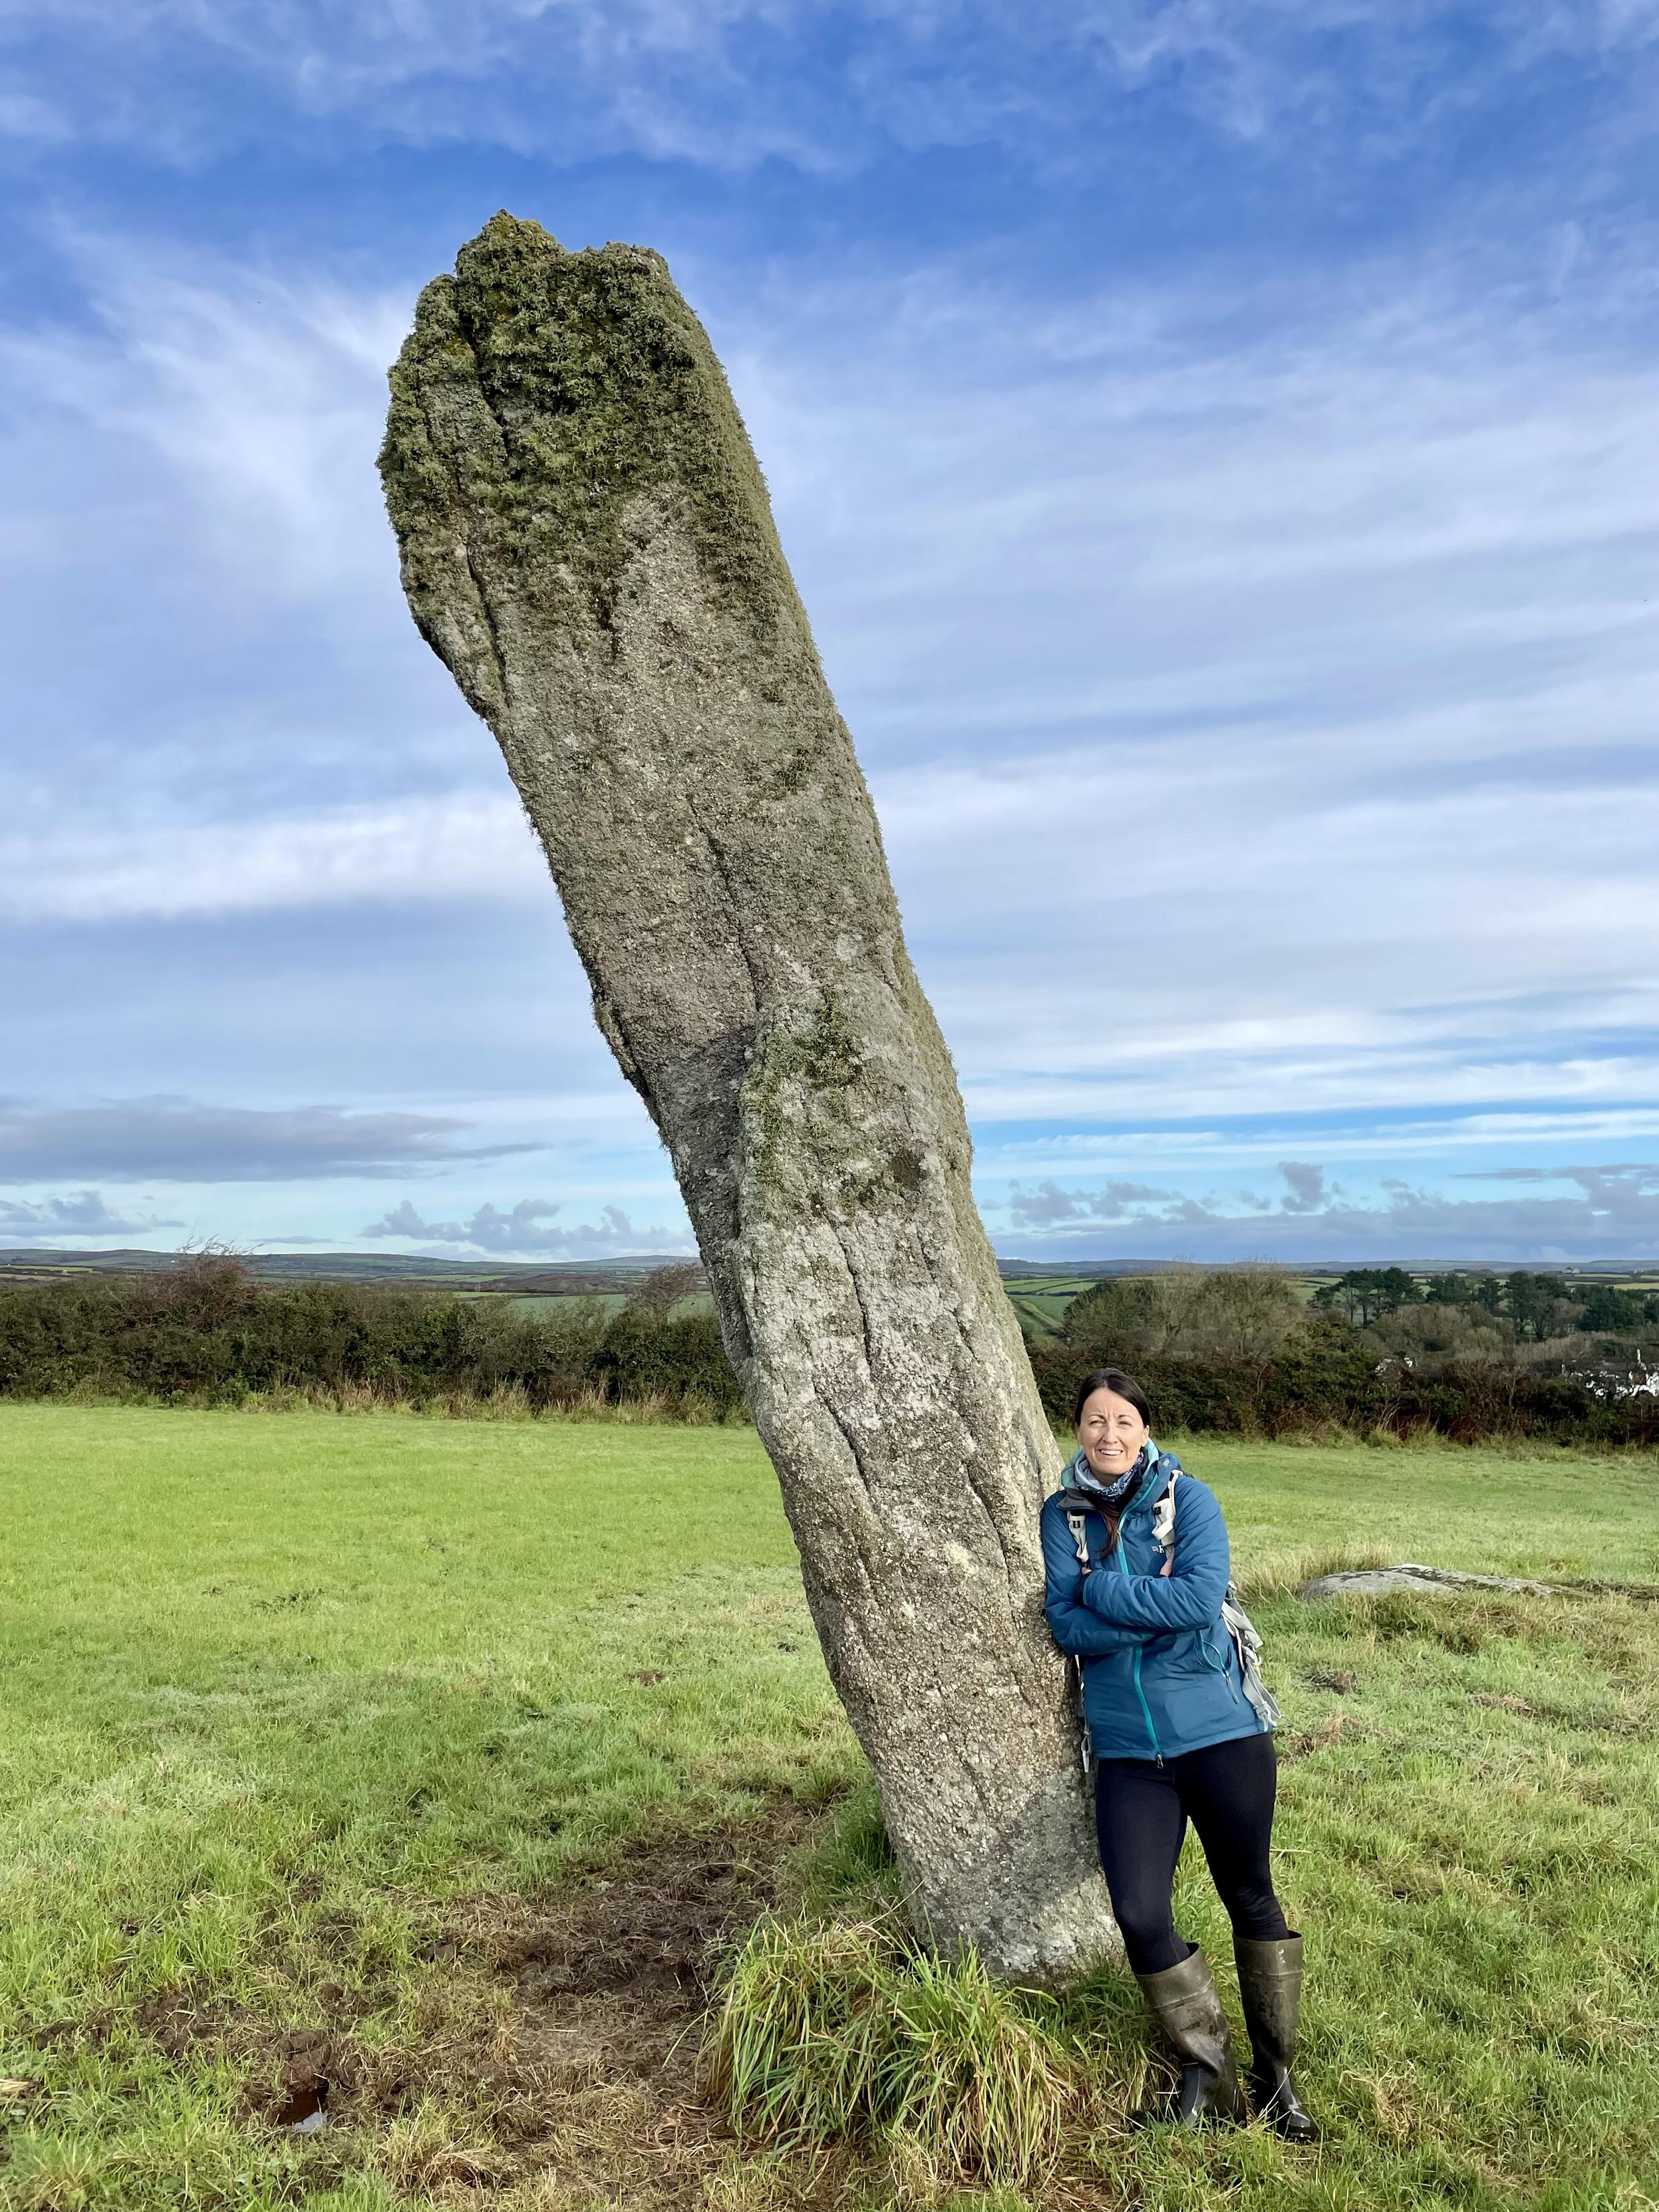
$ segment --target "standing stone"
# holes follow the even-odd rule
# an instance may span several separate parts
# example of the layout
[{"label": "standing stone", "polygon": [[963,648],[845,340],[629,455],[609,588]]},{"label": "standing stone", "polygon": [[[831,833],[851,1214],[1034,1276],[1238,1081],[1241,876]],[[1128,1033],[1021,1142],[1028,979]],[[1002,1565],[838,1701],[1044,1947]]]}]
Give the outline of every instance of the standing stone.
[{"label": "standing stone", "polygon": [[569,254],[538,226],[501,214],[425,291],[396,368],[381,471],[415,622],[495,736],[551,866],[604,1035],[662,1133],[696,1232],[727,1349],[779,1477],[828,1668],[873,1768],[917,1923],[946,1947],[971,1943],[997,1972],[1053,1981],[1114,1948],[1115,1936],[1097,1865],[1062,1667],[1043,1623],[1038,1507],[1058,1458],[969,1188],[970,1141],[947,1049],[909,963],[871,799],[821,669],[745,433],[707,337],[654,252],[621,245]]}]

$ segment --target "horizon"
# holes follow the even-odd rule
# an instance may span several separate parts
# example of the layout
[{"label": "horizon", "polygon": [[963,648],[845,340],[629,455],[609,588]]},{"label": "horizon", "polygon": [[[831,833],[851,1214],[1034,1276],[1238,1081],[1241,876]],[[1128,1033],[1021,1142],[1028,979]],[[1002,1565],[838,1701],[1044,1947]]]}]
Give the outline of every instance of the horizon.
[{"label": "horizon", "polygon": [[[395,1274],[400,1270],[495,1278],[511,1276],[581,1278],[642,1274],[655,1268],[702,1264],[687,1253],[625,1254],[586,1260],[514,1260],[345,1249],[306,1253],[206,1248],[255,1272],[263,1265],[276,1265],[298,1279],[306,1279],[308,1268],[326,1276],[345,1261]],[[1167,1272],[1272,1267],[1293,1276],[1331,1278],[1380,1270],[1374,1261],[1329,1259],[1297,1265],[1253,1258],[1206,1263],[1174,1260],[1128,1261],[1059,1260],[998,1255],[999,1273],[1005,1281],[1048,1274],[1102,1279]],[[134,1272],[125,1263],[173,1261],[179,1265],[201,1256],[203,1248],[116,1247],[99,1250],[25,1246],[0,1249],[0,1278],[34,1268]],[[1500,1263],[1462,1262],[1422,1258],[1387,1263],[1409,1274],[1509,1275],[1529,1271]],[[1567,1263],[1543,1273],[1568,1278],[1644,1281],[1653,1273],[1651,1266]]]}]

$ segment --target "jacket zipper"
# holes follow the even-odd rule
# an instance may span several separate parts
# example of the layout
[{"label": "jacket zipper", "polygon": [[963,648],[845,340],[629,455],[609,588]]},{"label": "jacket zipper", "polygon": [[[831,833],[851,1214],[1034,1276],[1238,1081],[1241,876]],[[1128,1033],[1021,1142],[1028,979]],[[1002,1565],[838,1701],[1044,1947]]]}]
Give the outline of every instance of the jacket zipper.
[{"label": "jacket zipper", "polygon": [[[1141,1651],[1138,1644],[1132,1652],[1132,1669],[1133,1683],[1154,1753],[1156,1765],[1162,1768],[1164,1762],[1148,1703],[1145,1696],[1141,1678]],[[1117,1572],[1127,1577],[1128,1572],[1124,1559],[1123,1534],[1120,1525],[1118,1541],[1115,1548],[1115,1557]]]}]

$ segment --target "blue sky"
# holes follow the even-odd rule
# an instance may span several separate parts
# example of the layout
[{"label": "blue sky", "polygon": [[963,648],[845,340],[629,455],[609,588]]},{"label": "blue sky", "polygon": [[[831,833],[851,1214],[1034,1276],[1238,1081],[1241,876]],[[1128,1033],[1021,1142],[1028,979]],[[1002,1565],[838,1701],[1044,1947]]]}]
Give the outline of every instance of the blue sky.
[{"label": "blue sky", "polygon": [[655,1138],[596,1036],[554,898],[496,754],[407,621],[374,471],[385,379],[418,289],[503,204],[576,246],[618,237],[659,246],[721,351],[772,487],[781,532],[879,806],[914,952],[955,1051],[975,1133],[981,1202],[1000,1249],[1037,1256],[1648,1261],[1659,1244],[1659,0],[1451,7],[1411,0],[797,4],[797,0],[0,0],[5,301],[0,349],[5,714],[0,761],[0,1243],[319,1245],[557,1258],[684,1247],[685,1222]]}]

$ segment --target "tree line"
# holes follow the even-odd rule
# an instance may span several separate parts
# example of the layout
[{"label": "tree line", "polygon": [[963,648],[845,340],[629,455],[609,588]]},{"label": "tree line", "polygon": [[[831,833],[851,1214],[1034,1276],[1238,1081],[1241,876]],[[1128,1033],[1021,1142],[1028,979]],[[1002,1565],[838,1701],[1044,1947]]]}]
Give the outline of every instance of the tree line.
[{"label": "tree line", "polygon": [[1559,1274],[1519,1270],[1505,1274],[1432,1273],[1421,1280],[1401,1267],[1351,1270],[1314,1292],[1315,1306],[1343,1313],[1356,1326],[1365,1327],[1419,1304],[1462,1309],[1510,1324],[1515,1341],[1539,1343],[1582,1334],[1632,1338],[1659,1328],[1659,1294],[1605,1283],[1575,1281]]},{"label": "tree line", "polygon": [[1043,1402],[1060,1419],[1081,1375],[1108,1361],[1127,1367],[1147,1389],[1166,1428],[1276,1434],[1327,1426],[1352,1432],[1434,1431],[1461,1439],[1513,1433],[1558,1439],[1659,1443],[1659,1397],[1633,1390],[1644,1329],[1659,1338],[1659,1300],[1640,1292],[1519,1271],[1507,1276],[1443,1274],[1419,1280],[1401,1268],[1352,1270],[1304,1299],[1287,1271],[1267,1264],[1107,1279],[1079,1296],[1066,1311],[1059,1340],[1030,1347]]},{"label": "tree line", "polygon": [[[624,1301],[566,1297],[532,1312],[502,1297],[465,1297],[393,1285],[315,1282],[260,1286],[234,1255],[198,1253],[146,1273],[0,1286],[0,1395],[210,1406],[298,1400],[325,1405],[404,1405],[433,1412],[623,1410],[691,1421],[742,1418],[743,1401],[695,1264],[659,1269]],[[1644,1328],[1659,1329],[1659,1298],[1542,1274],[1411,1276],[1401,1269],[1353,1270],[1305,1300],[1285,1270],[1264,1265],[1107,1279],[1072,1302],[1057,1340],[1028,1346],[1043,1403],[1063,1425],[1079,1376],[1100,1364],[1122,1364],[1145,1383],[1165,1431],[1434,1430],[1459,1438],[1504,1435],[1659,1443],[1659,1396],[1620,1394]]]}]

